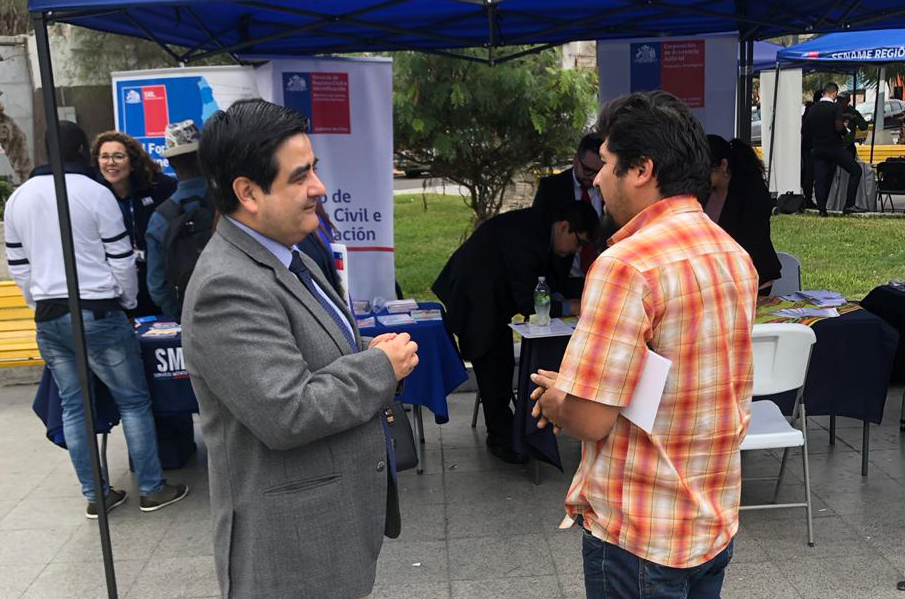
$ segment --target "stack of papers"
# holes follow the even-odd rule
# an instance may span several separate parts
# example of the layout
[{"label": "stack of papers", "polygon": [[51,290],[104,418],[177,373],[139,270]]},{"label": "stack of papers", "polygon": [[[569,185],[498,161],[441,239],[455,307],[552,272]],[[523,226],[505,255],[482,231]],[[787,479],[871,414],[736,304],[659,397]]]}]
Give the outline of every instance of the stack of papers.
[{"label": "stack of papers", "polygon": [[846,301],[842,294],[836,292],[824,291],[798,291],[788,297],[793,301],[804,301],[822,308],[827,308],[836,307],[844,305]]},{"label": "stack of papers", "polygon": [[359,328],[371,327],[375,327],[375,318],[373,316],[361,319],[357,319],[357,323]]},{"label": "stack of papers", "polygon": [[418,309],[418,304],[416,300],[412,299],[404,299],[400,300],[395,300],[387,301],[385,305],[386,308],[389,313],[394,314],[408,312]]},{"label": "stack of papers", "polygon": [[356,315],[363,315],[370,314],[371,310],[371,306],[369,300],[352,300],[352,306],[353,310]]},{"label": "stack of papers", "polygon": [[557,318],[551,320],[550,325],[542,326],[535,324],[524,323],[518,324],[508,324],[511,328],[522,336],[528,338],[535,338],[565,336],[570,336],[574,331],[574,327]]},{"label": "stack of papers", "polygon": [[385,326],[394,326],[410,324],[416,323],[408,313],[404,313],[402,314],[394,314],[380,315],[376,317],[379,322]]},{"label": "stack of papers", "polygon": [[148,330],[141,335],[142,337],[149,338],[172,338],[178,336],[181,332],[181,326],[175,323],[156,323]]},{"label": "stack of papers", "polygon": [[796,319],[803,318],[816,318],[837,317],[840,315],[834,306],[827,308],[789,308],[776,311],[771,313],[777,316]]},{"label": "stack of papers", "polygon": [[412,310],[410,313],[412,319],[417,322],[426,321],[437,321],[442,320],[441,310],[437,309],[432,309],[428,310]]}]

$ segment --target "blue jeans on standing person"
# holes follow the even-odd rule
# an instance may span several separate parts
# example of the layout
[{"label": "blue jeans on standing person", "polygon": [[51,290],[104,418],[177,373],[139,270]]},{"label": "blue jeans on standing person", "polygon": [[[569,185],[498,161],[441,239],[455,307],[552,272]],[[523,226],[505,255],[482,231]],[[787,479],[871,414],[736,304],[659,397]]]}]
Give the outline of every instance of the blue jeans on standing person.
[{"label": "blue jeans on standing person", "polygon": [[[140,495],[149,495],[163,489],[163,475],[159,459],[154,420],[137,337],[122,311],[99,312],[82,310],[89,368],[108,388],[119,410],[130,457],[138,480]],[[96,501],[90,458],[88,439],[85,428],[82,398],[73,342],[71,313],[49,321],[36,323],[38,346],[43,359],[50,369],[62,401],[63,430],[69,454],[82,488],[83,495],[90,501]],[[104,494],[109,494],[108,475],[104,473]]]},{"label": "blue jeans on standing person", "polygon": [[673,568],[657,564],[639,557],[617,546],[598,539],[583,529],[583,550],[585,583],[587,599],[719,599],[726,567],[731,560],[734,540],[719,554],[704,564],[690,568]]}]

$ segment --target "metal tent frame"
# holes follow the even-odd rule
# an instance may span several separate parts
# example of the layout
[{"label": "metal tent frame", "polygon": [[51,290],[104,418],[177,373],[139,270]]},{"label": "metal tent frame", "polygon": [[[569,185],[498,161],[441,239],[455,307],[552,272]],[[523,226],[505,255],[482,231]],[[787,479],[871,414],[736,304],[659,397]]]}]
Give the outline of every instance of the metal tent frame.
[{"label": "metal tent frame", "polygon": [[[76,356],[84,408],[95,488],[102,498],[100,466],[92,416],[86,350],[66,184],[58,142],[59,126],[47,25],[61,22],[98,30],[148,39],[160,45],[176,62],[187,63],[218,54],[299,55],[406,50],[432,53],[495,64],[574,40],[693,35],[738,31],[740,42],[738,133],[750,139],[750,112],[755,40],[789,34],[871,29],[881,25],[905,28],[905,9],[899,0],[834,0],[829,7],[824,0],[564,0],[346,0],[329,3],[313,0],[258,0],[235,2],[210,0],[28,0],[35,29],[50,158],[55,185]],[[106,509],[102,504],[98,517],[108,598],[118,597]],[[455,48],[486,48],[486,58],[456,53]],[[497,56],[499,49],[513,46],[534,46]]]}]

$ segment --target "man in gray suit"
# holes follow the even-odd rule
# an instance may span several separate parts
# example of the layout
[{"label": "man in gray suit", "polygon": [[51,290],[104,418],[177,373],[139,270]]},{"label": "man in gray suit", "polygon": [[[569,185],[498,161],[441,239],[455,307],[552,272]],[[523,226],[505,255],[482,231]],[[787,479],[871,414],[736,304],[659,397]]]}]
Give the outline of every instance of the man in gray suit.
[{"label": "man in gray suit", "polygon": [[418,360],[415,345],[406,334],[360,339],[351,314],[312,261],[293,247],[318,226],[314,205],[327,192],[315,173],[316,161],[300,114],[260,99],[239,102],[211,117],[204,127],[199,154],[211,194],[221,215],[216,231],[201,255],[188,286],[182,315],[185,360],[200,407],[202,430],[208,451],[216,571],[224,599],[354,599],[371,593],[383,535],[398,536],[400,525],[391,447],[386,434],[385,410],[392,404],[397,383],[411,372]]}]

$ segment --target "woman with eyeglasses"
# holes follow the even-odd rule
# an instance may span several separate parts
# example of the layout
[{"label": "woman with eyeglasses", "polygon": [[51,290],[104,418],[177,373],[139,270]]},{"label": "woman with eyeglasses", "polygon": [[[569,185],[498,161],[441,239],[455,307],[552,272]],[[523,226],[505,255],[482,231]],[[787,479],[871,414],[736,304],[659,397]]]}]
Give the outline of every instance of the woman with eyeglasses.
[{"label": "woman with eyeglasses", "polygon": [[118,131],[108,131],[97,135],[92,146],[92,158],[102,177],[101,182],[111,189],[117,199],[136,257],[139,291],[137,308],[127,311],[128,317],[136,317],[160,314],[160,309],[152,300],[147,289],[147,265],[145,259],[146,244],[145,235],[149,220],[157,207],[175,192],[177,185],[176,179],[163,174],[159,165],[155,163],[135,139]]}]

